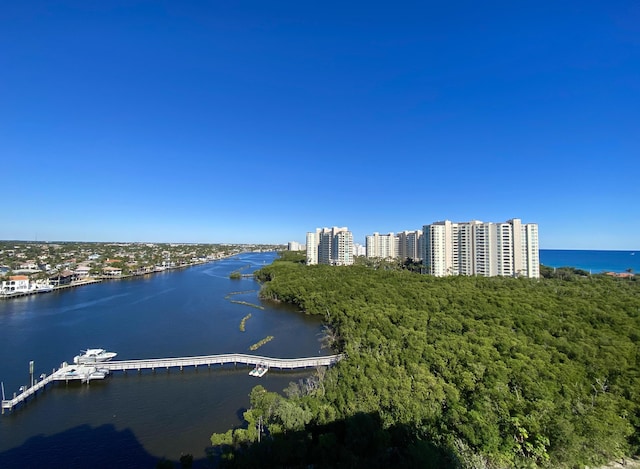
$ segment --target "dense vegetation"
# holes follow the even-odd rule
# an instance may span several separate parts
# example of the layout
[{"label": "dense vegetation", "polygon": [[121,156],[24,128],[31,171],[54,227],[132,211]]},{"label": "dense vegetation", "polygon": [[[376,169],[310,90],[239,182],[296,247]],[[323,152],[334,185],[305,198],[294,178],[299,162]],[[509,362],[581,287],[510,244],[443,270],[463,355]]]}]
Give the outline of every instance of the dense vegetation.
[{"label": "dense vegetation", "polygon": [[346,358],[329,370],[319,370],[315,378],[290,385],[284,397],[257,386],[251,394],[251,409],[244,414],[248,427],[212,435],[212,441],[223,453],[222,464],[231,467],[301,467],[311,464],[321,467],[539,467],[570,468],[598,464],[637,452],[639,444],[640,409],[640,281],[602,276],[569,275],[565,278],[529,279],[461,277],[436,278],[410,272],[359,266],[335,267],[278,261],[257,273],[264,282],[261,294],[264,298],[296,304],[306,313],[323,315],[327,325],[324,339],[334,350],[344,353]]}]

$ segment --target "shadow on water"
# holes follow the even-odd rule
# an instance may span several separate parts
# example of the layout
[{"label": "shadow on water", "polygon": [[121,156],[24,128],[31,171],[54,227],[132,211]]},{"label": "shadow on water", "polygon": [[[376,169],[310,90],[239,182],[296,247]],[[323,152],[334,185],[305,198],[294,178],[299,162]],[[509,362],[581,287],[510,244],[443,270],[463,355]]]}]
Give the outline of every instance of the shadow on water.
[{"label": "shadow on water", "polygon": [[244,419],[244,413],[248,410],[246,407],[242,407],[236,410],[236,416],[241,423]]},{"label": "shadow on water", "polygon": [[[345,419],[341,419],[325,425],[311,425],[303,431],[294,431],[271,436],[266,428],[264,441],[237,449],[233,458],[227,458],[229,447],[203,448],[202,454],[196,454],[190,464],[181,464],[181,455],[169,455],[159,458],[148,453],[130,429],[118,430],[110,424],[93,427],[81,425],[50,436],[38,435],[31,438],[16,448],[0,453],[0,467],[4,469],[21,468],[108,469],[158,469],[181,468],[204,469],[308,467],[330,468],[334,467],[380,469],[391,467],[404,468],[447,469],[459,465],[456,456],[445,448],[439,448],[428,441],[416,437],[416,429],[402,424],[384,428],[377,413],[359,413]],[[239,408],[236,412],[240,417],[246,408]]]},{"label": "shadow on water", "polygon": [[[182,467],[179,461],[181,455],[167,455],[165,459],[161,459],[148,453],[130,429],[117,430],[113,425],[108,424],[93,428],[88,425],[81,425],[51,436],[39,435],[32,437],[16,448],[0,453],[0,467],[4,469],[36,469],[49,468],[82,469],[88,468],[97,469],[129,469],[153,469],[157,467]],[[213,462],[206,457],[204,447],[201,455],[194,455],[192,469],[204,469],[213,467]]]}]

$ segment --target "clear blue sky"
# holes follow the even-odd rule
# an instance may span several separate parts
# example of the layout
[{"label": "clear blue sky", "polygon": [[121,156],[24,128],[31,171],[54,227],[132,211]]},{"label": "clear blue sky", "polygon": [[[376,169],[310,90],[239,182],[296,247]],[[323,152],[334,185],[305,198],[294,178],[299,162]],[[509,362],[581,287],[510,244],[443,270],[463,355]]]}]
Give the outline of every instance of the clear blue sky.
[{"label": "clear blue sky", "polygon": [[367,234],[414,230],[438,220],[500,222],[514,217],[539,224],[541,249],[640,249],[640,4],[636,1],[373,2],[295,1],[30,1],[4,3],[0,12],[0,154],[3,202],[0,239],[41,240],[279,243],[305,240],[305,233],[319,227],[348,226],[361,244]]}]

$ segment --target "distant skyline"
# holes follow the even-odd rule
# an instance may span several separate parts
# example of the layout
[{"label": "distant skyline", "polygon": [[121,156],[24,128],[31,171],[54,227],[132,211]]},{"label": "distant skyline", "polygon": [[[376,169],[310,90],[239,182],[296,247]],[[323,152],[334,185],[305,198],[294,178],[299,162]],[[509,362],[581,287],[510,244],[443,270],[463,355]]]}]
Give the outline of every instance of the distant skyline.
[{"label": "distant skyline", "polygon": [[637,1],[478,2],[245,2],[65,1],[14,2],[3,6],[0,18],[0,153],[3,201],[0,240],[226,243],[304,243],[306,233],[322,227],[347,226],[362,245],[366,235],[418,229],[440,220],[502,222],[512,218],[539,225],[540,249],[640,250],[640,5]]}]

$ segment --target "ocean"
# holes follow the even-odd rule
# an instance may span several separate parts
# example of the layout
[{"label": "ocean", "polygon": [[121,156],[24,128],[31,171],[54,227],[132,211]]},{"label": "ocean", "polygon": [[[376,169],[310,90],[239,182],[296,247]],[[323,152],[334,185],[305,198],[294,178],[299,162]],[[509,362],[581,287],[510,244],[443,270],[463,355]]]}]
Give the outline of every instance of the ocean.
[{"label": "ocean", "polygon": [[572,267],[581,269],[594,274],[605,272],[628,272],[630,268],[632,273],[640,273],[640,251],[618,251],[596,250],[560,250],[540,249],[540,264],[550,267]]}]

